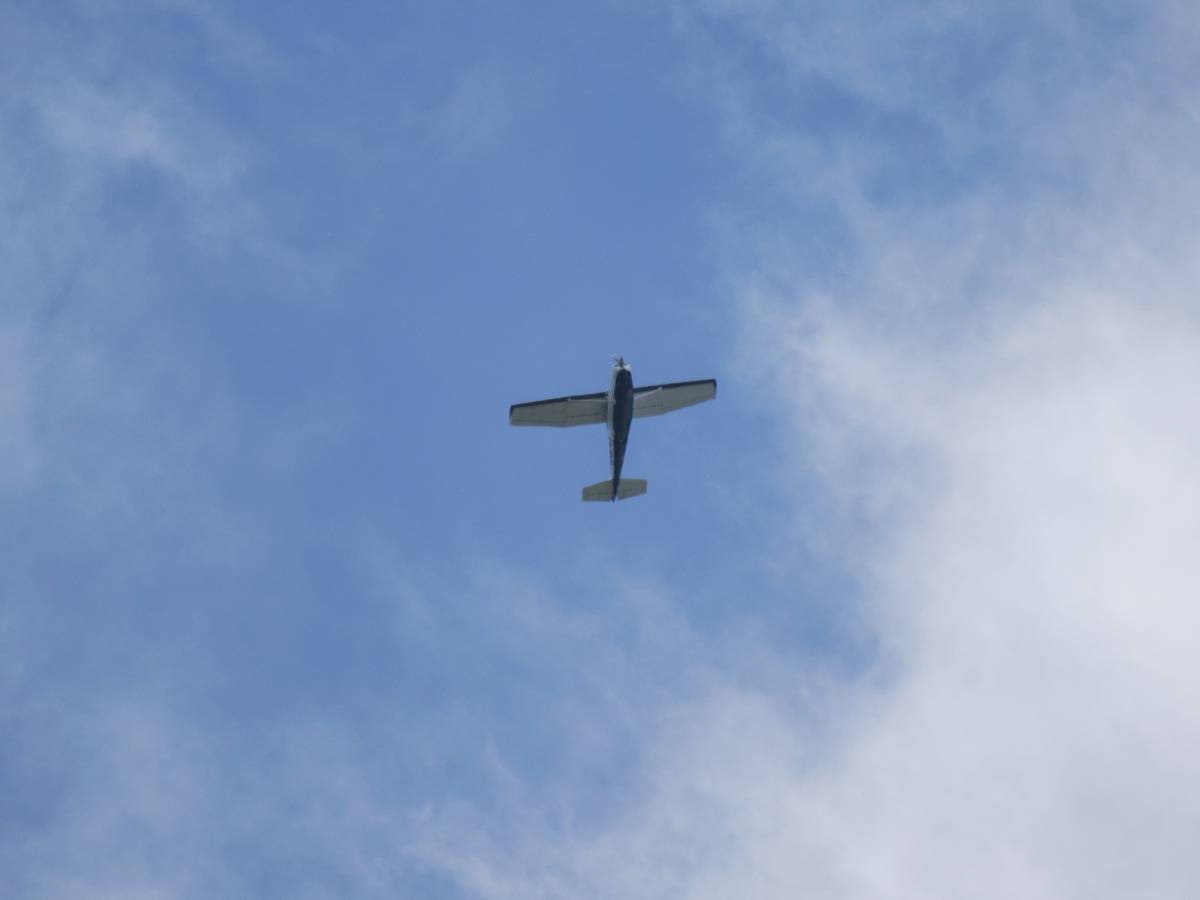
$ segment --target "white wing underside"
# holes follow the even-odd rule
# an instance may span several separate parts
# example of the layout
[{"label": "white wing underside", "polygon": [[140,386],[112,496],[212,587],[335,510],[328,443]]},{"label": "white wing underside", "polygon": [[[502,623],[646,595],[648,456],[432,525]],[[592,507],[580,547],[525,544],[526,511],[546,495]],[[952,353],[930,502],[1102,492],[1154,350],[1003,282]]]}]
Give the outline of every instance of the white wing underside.
[{"label": "white wing underside", "polygon": [[[570,427],[589,424],[604,424],[607,420],[608,394],[598,393],[557,398],[514,405],[510,409],[510,424],[516,426]],[[660,415],[713,399],[716,394],[716,380],[705,380],[646,386],[635,389],[633,417],[637,418]]]},{"label": "white wing underside", "polygon": [[514,405],[510,409],[510,424],[516,426],[532,426],[571,427],[579,425],[605,423],[607,419],[607,395],[603,393],[565,397]]},{"label": "white wing underside", "polygon": [[634,410],[634,418],[659,415],[667,413],[712,399],[716,396],[716,380],[705,380],[648,386],[635,389]]}]

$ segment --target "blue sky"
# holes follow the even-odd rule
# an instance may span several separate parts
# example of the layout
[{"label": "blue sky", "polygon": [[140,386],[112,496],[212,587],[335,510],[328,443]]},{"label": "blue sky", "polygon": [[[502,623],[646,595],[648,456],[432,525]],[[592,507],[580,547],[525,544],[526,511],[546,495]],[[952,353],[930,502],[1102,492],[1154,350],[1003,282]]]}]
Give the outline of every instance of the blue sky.
[{"label": "blue sky", "polygon": [[[1183,840],[1200,820],[1195,683],[1196,428],[1189,413],[1200,343],[1195,297],[1195,17],[1181,4],[819,4],[775,2],[288,4],[100,1],[7,4],[0,25],[0,391],[0,871],[16,897],[370,896],[475,897],[964,896],[1182,896],[1199,874]],[[579,490],[608,471],[603,430],[510,430],[509,403],[605,388],[610,354],[625,354],[641,383],[717,376],[718,402],[635,425],[625,471],[652,483],[647,497],[614,506],[579,503]]]}]

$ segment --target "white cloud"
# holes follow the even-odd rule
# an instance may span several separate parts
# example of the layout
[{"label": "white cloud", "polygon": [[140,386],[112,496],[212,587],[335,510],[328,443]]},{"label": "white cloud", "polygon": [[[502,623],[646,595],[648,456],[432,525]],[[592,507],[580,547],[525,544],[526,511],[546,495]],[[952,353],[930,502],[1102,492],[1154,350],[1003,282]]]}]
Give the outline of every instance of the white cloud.
[{"label": "white cloud", "polygon": [[[829,78],[869,104],[935,119],[954,147],[998,141],[1005,156],[997,177],[967,184],[926,210],[888,206],[868,191],[889,146],[835,136],[836,153],[815,150],[821,139],[753,111],[752,86],[736,85],[727,104],[747,157],[796,194],[828,197],[848,227],[856,266],[839,284],[813,278],[789,258],[788,237],[764,240],[758,271],[737,273],[746,330],[742,354],[789,413],[781,431],[782,485],[800,464],[818,472],[846,518],[832,523],[806,521],[807,497],[797,496],[798,534],[836,533],[839,557],[863,586],[855,609],[878,639],[878,656],[858,679],[836,682],[797,659],[750,685],[710,672],[700,699],[665,701],[652,732],[639,787],[617,819],[584,832],[529,821],[505,830],[451,816],[420,850],[472,892],[491,897],[1189,897],[1200,877],[1191,837],[1200,823],[1200,615],[1194,597],[1200,574],[1200,422],[1193,397],[1200,380],[1200,281],[1191,219],[1200,191],[1186,152],[1200,134],[1178,75],[1187,65],[1172,27],[1191,15],[1170,4],[1154,6],[1124,36],[1120,24],[1102,27],[1066,6],[1023,18],[1025,50],[981,83],[930,107],[928,58],[952,51],[955,27],[981,33],[1001,21],[950,3],[926,13],[808,12],[773,3],[709,5],[789,64]],[[952,122],[953,112],[978,101],[1001,117],[993,126]],[[1057,46],[1053,89],[1043,89],[1038,47]],[[1074,166],[1082,188],[1063,187],[1057,177]]]},{"label": "white cloud", "polygon": [[[864,711],[859,709],[834,769],[787,778],[795,808],[786,815],[769,803],[761,815],[779,815],[786,847],[809,846],[840,896],[1185,896],[1200,874],[1182,836],[1200,815],[1196,750],[1200,745],[1196,640],[1200,618],[1191,597],[1200,569],[1192,549],[1200,535],[1199,421],[1185,414],[1192,386],[1200,382],[1200,328],[1185,296],[1150,309],[1124,298],[1054,288],[1043,303],[950,349],[916,335],[872,334],[836,315],[805,330],[783,383],[814,379],[831,415],[822,423],[802,423],[804,433],[828,427],[839,433],[838,451],[857,441],[856,470],[831,461],[827,472],[888,512],[877,544],[862,547],[873,621],[887,651],[888,681]],[[782,888],[818,888],[784,853],[752,845],[750,871],[776,870]],[[758,819],[753,799],[732,801],[732,812]],[[748,746],[744,766],[751,772],[757,753]]]},{"label": "white cloud", "polygon": [[[830,683],[798,702],[794,681],[773,679],[738,689],[718,672],[698,701],[667,700],[660,710],[639,791],[618,819],[591,830],[561,830],[532,815],[502,832],[460,814],[421,826],[425,837],[413,849],[481,896],[894,897],[1187,897],[1200,877],[1190,838],[1200,818],[1200,614],[1193,594],[1200,577],[1200,420],[1189,412],[1200,375],[1200,326],[1187,295],[1162,299],[1151,309],[1107,293],[1052,286],[1042,302],[1007,316],[950,347],[921,333],[880,333],[837,311],[805,318],[775,375],[788,395],[818,394],[826,413],[813,422],[813,403],[796,407],[802,445],[846,453],[859,465],[825,459],[824,472],[876,521],[876,530],[853,547],[866,589],[866,617],[880,637],[881,658],[857,683]],[[763,341],[780,340],[777,319]]]}]

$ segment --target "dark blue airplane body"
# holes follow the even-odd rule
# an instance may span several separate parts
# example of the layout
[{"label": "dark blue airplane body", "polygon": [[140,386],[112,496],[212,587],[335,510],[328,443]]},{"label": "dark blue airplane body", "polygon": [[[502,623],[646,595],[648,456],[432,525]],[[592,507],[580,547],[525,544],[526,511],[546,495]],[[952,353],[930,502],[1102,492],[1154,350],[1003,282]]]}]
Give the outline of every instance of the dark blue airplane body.
[{"label": "dark blue airplane body", "polygon": [[621,473],[634,411],[635,396],[631,371],[626,367],[614,369],[608,424],[610,444],[610,460],[612,476],[612,489],[611,500],[616,501],[619,492]]},{"label": "dark blue airplane body", "polygon": [[611,479],[583,488],[583,500],[588,501],[626,499],[647,492],[647,481],[621,477],[632,420],[639,417],[659,415],[714,398],[716,393],[715,379],[655,385],[639,388],[634,387],[631,369],[622,357],[616,357],[609,389],[606,393],[576,395],[513,405],[510,409],[510,424],[517,426],[537,426],[568,427],[577,425],[606,423],[609,431]]}]

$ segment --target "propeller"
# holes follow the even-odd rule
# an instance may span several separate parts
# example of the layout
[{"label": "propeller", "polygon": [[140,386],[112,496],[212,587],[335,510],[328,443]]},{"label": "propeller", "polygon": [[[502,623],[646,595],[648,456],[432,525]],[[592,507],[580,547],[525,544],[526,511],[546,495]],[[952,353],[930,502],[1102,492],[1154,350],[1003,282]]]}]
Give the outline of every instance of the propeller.
[{"label": "propeller", "polygon": [[622,368],[624,368],[626,365],[625,361],[622,355],[613,355],[611,358],[615,366]]}]

